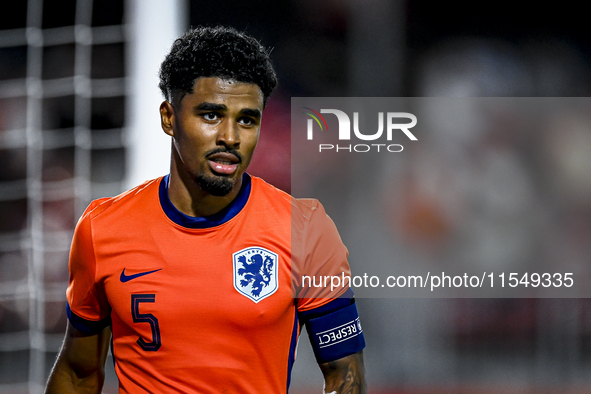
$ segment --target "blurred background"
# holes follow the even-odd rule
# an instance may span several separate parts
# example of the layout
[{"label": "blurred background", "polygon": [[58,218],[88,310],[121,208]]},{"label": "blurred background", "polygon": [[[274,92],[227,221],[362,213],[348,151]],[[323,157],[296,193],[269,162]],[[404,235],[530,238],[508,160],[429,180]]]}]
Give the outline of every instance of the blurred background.
[{"label": "blurred background", "polygon": [[[468,6],[448,2],[365,0],[209,2],[182,0],[29,0],[11,3],[12,11],[0,13],[0,393],[40,393],[60,345],[66,323],[65,294],[69,245],[76,221],[91,199],[114,195],[142,181],[168,172],[169,142],[159,127],[157,77],[158,66],[175,37],[191,25],[227,24],[245,30],[271,48],[280,82],[265,111],[261,139],[250,172],[290,192],[290,132],[290,98],[299,96],[554,97],[589,97],[591,37],[582,7],[568,0],[547,8],[504,1]],[[384,214],[379,233],[392,259],[407,262],[460,258],[469,261],[497,261],[505,267],[524,267],[548,259],[571,265],[591,262],[591,120],[584,115],[534,129],[523,129],[506,117],[497,117],[494,128],[445,126],[415,153],[380,163],[387,181],[369,197]],[[365,354],[370,393],[591,393],[591,301],[583,299],[359,299],[368,345]],[[373,226],[361,227],[351,207],[365,202],[368,196],[350,187],[344,179],[311,178],[306,194],[321,198],[351,252],[353,266],[364,259],[358,233],[372,234]],[[305,336],[300,344],[293,374],[292,393],[320,392],[322,381]],[[343,200],[325,201],[321,180],[343,189]],[[110,361],[105,393],[116,393],[117,382]],[[467,116],[475,125],[483,119]]]}]

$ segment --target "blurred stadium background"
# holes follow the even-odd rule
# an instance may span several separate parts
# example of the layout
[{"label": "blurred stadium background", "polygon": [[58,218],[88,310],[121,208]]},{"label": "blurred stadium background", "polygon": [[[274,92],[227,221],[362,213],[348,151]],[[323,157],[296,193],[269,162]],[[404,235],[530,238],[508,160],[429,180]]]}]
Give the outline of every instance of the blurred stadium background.
[{"label": "blurred stadium background", "polygon": [[[62,340],[66,321],[64,306],[69,245],[76,220],[91,199],[120,192],[144,180],[164,174],[168,166],[168,141],[160,130],[158,112],[157,68],[174,37],[191,25],[221,23],[244,29],[272,48],[281,86],[269,102],[263,123],[262,138],[250,171],[289,192],[290,188],[290,96],[589,96],[591,36],[580,5],[567,1],[546,9],[539,5],[521,9],[513,2],[499,1],[466,8],[445,2],[366,0],[211,2],[180,0],[26,0],[11,3],[12,11],[0,13],[0,393],[40,393]],[[495,129],[476,134],[449,133],[457,148],[436,153],[427,146],[420,156],[393,162],[391,188],[381,192],[397,194],[396,206],[383,204],[384,216],[391,227],[389,245],[398,260],[434,260],[468,255],[518,267],[544,259],[561,260],[566,265],[591,263],[591,121],[582,118],[573,123],[522,134],[506,120]],[[591,301],[582,299],[447,299],[361,300],[359,304],[368,341],[366,364],[371,393],[576,393],[591,392]],[[305,338],[301,340],[292,383],[292,393],[320,392],[322,380]],[[337,224],[346,243],[355,254],[355,228],[346,219]],[[116,393],[116,380],[110,363],[105,393]],[[323,201],[329,213],[342,207],[338,201]],[[310,184],[310,195],[321,198],[322,190]]]}]

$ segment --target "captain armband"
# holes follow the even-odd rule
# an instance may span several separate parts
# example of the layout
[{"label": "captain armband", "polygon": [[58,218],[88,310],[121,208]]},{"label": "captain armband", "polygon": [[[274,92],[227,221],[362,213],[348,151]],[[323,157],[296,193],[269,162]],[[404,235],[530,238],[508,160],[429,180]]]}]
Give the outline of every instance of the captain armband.
[{"label": "captain armband", "polygon": [[365,340],[356,305],[355,303],[329,314],[314,319],[310,319],[306,325],[308,333],[316,359],[319,364],[336,360],[355,353],[361,350],[365,347]]}]

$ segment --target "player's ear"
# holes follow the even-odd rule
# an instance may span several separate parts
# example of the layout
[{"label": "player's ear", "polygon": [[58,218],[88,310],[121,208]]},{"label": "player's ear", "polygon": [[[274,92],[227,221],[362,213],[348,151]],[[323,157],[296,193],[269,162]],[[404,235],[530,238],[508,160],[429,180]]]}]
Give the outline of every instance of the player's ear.
[{"label": "player's ear", "polygon": [[174,120],[174,108],[171,103],[167,101],[163,101],[160,106],[160,110],[161,124],[163,130],[166,134],[170,136],[174,136],[173,126]]}]

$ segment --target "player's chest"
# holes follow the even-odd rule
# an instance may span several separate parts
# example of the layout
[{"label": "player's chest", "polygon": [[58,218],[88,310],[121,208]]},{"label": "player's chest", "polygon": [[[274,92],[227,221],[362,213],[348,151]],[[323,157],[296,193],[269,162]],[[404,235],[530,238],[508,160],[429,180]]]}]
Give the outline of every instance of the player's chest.
[{"label": "player's chest", "polygon": [[175,232],[164,235],[155,230],[149,230],[150,237],[142,245],[129,241],[126,248],[112,249],[107,248],[97,251],[98,274],[104,285],[106,294],[113,309],[114,319],[120,315],[122,321],[129,320],[135,307],[138,315],[150,310],[166,315],[165,319],[171,322],[183,322],[190,317],[203,316],[231,321],[235,324],[243,324],[249,321],[244,319],[245,313],[252,319],[271,322],[291,304],[290,239],[272,234],[253,231],[241,234],[235,232],[191,234]]}]

